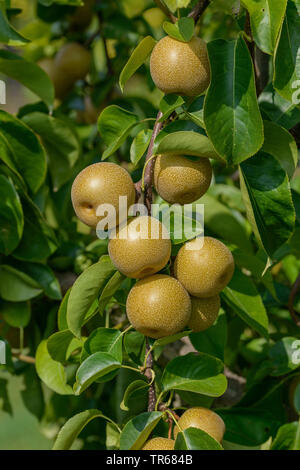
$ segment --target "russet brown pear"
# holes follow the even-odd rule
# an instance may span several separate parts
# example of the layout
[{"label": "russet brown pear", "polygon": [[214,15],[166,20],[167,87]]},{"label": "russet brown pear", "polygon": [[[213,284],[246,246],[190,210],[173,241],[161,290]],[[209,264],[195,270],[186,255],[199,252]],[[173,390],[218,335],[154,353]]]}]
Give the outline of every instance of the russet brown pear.
[{"label": "russet brown pear", "polygon": [[66,94],[70,92],[75,82],[80,79],[84,79],[89,71],[91,63],[91,53],[84,47],[77,43],[67,43],[60,49],[54,58],[43,58],[37,64],[48,74],[52,81],[55,89],[55,96],[60,99],[64,98]]},{"label": "russet brown pear", "polygon": [[205,41],[198,37],[193,37],[188,43],[179,41],[168,36],[166,36],[155,45],[150,58],[150,69],[152,78],[156,86],[162,91],[167,94],[171,93],[189,96],[196,96],[203,93],[208,87],[210,80],[210,68],[207,47]]},{"label": "russet brown pear", "polygon": [[212,168],[209,159],[205,158],[198,158],[195,162],[181,155],[161,155],[157,157],[155,164],[154,176],[155,188],[159,195],[166,201],[171,204],[177,203],[182,205],[192,203],[201,197],[209,188],[212,176]]},{"label": "russet brown pear", "polygon": [[178,421],[178,425],[174,429],[174,438],[176,439],[178,432],[183,431],[190,427],[198,428],[204,431],[212,437],[219,442],[222,442],[225,431],[225,426],[224,422],[220,416],[211,410],[201,407],[195,407],[187,410],[183,414]]},{"label": "russet brown pear", "polygon": [[194,332],[198,332],[203,331],[211,327],[214,323],[218,315],[220,307],[220,298],[218,294],[211,297],[205,298],[201,298],[191,297],[192,307],[192,311],[190,320],[188,325]]},{"label": "russet brown pear", "polygon": [[96,216],[97,208],[102,204],[110,204],[116,209],[116,222],[118,226],[120,216],[122,223],[127,217],[127,213],[119,215],[119,197],[123,196],[127,197],[127,203],[129,208],[135,201],[135,190],[133,182],[128,172],[120,166],[109,162],[99,162],[91,165],[87,167],[78,174],[72,185],[71,196],[74,209],[77,216],[84,223],[92,227],[96,227],[98,222],[106,216]]},{"label": "russet brown pear", "polygon": [[174,450],[175,442],[173,439],[165,438],[161,437],[157,437],[149,440],[145,443],[142,449],[143,450]]},{"label": "russet brown pear", "polygon": [[220,241],[211,237],[204,237],[203,240],[196,238],[184,244],[179,251],[175,260],[174,269],[175,276],[192,296],[204,298],[214,296],[223,290],[230,281],[234,271],[234,262],[233,257],[229,249]]},{"label": "russet brown pear", "polygon": [[184,329],[190,319],[191,311],[191,301],[187,292],[177,280],[167,275],[157,274],[138,281],[133,287],[129,293],[126,306],[127,315],[130,322],[135,329],[145,335],[155,339],[172,335]]},{"label": "russet brown pear", "polygon": [[122,227],[117,231],[116,236],[109,241],[108,251],[112,261],[119,271],[128,277],[133,278],[143,278],[159,271],[164,268],[170,259],[171,251],[171,243],[168,231],[159,220],[149,216],[140,216],[129,221],[128,224]]}]

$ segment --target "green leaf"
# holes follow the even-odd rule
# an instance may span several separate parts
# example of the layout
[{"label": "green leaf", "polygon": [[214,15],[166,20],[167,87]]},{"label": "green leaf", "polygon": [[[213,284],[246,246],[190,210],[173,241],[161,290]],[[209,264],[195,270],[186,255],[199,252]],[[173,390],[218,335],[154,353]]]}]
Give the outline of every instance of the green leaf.
[{"label": "green leaf", "polygon": [[259,244],[271,258],[276,250],[289,240],[294,230],[295,222],[295,212],[293,204],[287,175],[278,162],[274,157],[264,152],[260,151],[259,153],[240,166],[240,181],[243,199],[246,207],[248,219]]},{"label": "green leaf", "polygon": [[44,292],[50,299],[58,300],[62,299],[60,285],[52,270],[46,265],[39,263],[33,263],[27,262],[25,263],[16,263],[16,267],[36,281],[40,286]]},{"label": "green leaf", "polygon": [[290,129],[297,125],[300,120],[300,109],[296,108],[296,103],[294,104],[287,100],[286,100],[276,92],[270,83],[264,90],[259,97],[259,104],[264,116],[270,120],[280,125],[286,129]]},{"label": "green leaf", "polygon": [[117,271],[112,276],[107,283],[102,291],[102,292],[99,299],[99,313],[102,315],[107,304],[118,289],[126,277],[124,275]]},{"label": "green leaf", "polygon": [[123,92],[125,84],[129,79],[136,71],[139,67],[143,65],[147,58],[150,54],[156,43],[156,41],[150,36],[146,36],[139,44],[132,53],[128,61],[122,70],[119,80],[119,84],[122,91]]},{"label": "green leaf", "polygon": [[47,348],[47,341],[43,340],[38,347],[36,354],[36,362],[35,364],[37,373],[41,380],[52,390],[57,393],[61,395],[73,395],[72,387],[66,383],[67,380],[65,371],[62,365],[58,362],[53,360],[50,355]]},{"label": "green leaf", "polygon": [[291,180],[297,166],[298,160],[298,151],[297,146],[295,140],[291,134],[285,129],[277,124],[273,122],[268,121],[264,121],[264,129],[265,139],[262,151],[271,155],[276,158],[280,165],[285,170]]},{"label": "green leaf", "polygon": [[116,427],[116,426],[108,422],[107,424],[106,422],[106,439],[105,443],[107,451],[108,450],[118,450],[120,446],[120,432]]},{"label": "green leaf", "polygon": [[135,417],[127,423],[122,431],[120,438],[120,450],[140,450],[150,434],[156,426],[162,417],[162,412],[145,412]]},{"label": "green leaf", "polygon": [[160,117],[159,122],[162,122],[168,118],[172,113],[174,111],[185,103],[185,100],[180,96],[172,94],[169,94],[164,96],[161,100],[159,104],[159,108],[163,114],[161,118]]},{"label": "green leaf", "polygon": [[299,85],[300,73],[299,69],[300,65],[299,53],[300,45],[300,5],[298,0],[288,0],[285,18],[282,27],[280,38],[275,52],[274,65],[274,74],[273,85],[277,92],[284,98],[294,104],[299,104],[299,98],[295,103],[295,100],[299,94]]},{"label": "green leaf", "polygon": [[284,425],[280,427],[272,444],[270,450],[300,450],[300,421],[296,422],[292,422]]},{"label": "green leaf", "polygon": [[135,412],[135,408],[140,406],[143,407],[146,401],[148,395],[149,383],[145,380],[135,380],[129,384],[126,390],[122,401],[119,407],[124,411],[128,411],[133,408]]},{"label": "green leaf", "polygon": [[67,306],[69,297],[71,290],[71,288],[70,287],[64,296],[61,303],[60,304],[58,312],[58,328],[60,331],[68,329],[67,318]]},{"label": "green leaf", "polygon": [[82,347],[83,342],[74,337],[72,333],[68,330],[64,330],[55,333],[48,338],[47,343],[47,348],[49,353],[53,360],[61,363],[65,363],[68,359],[73,351],[77,349]]},{"label": "green leaf", "polygon": [[29,42],[29,40],[25,38],[14,29],[10,24],[7,19],[6,10],[6,1],[2,0],[0,2],[0,42],[7,45],[12,46],[21,46]]},{"label": "green leaf", "polygon": [[168,35],[173,38],[180,41],[184,42],[188,42],[191,40],[194,33],[194,26],[195,26],[193,18],[188,17],[181,18],[174,24],[166,20],[163,24],[163,28]]},{"label": "green leaf", "polygon": [[135,138],[134,138],[130,148],[130,158],[131,162],[135,165],[137,165],[140,160],[143,156],[147,149],[151,139],[152,133],[153,132],[149,129],[145,130],[143,130],[139,132]]},{"label": "green leaf", "polygon": [[37,282],[24,273],[8,265],[0,265],[0,296],[5,300],[13,302],[21,302],[26,301],[39,295],[43,291],[40,287]]},{"label": "green leaf", "polygon": [[182,8],[186,8],[191,2],[191,0],[164,0],[164,2],[170,10],[174,13],[177,9]]},{"label": "green leaf", "polygon": [[241,191],[237,187],[226,184],[222,184],[218,183],[211,186],[209,189],[208,193],[230,209],[232,209],[241,213],[245,213],[245,207],[243,203],[242,198]]},{"label": "green leaf", "polygon": [[96,418],[102,418],[115,425],[111,419],[104,416],[100,410],[94,409],[90,409],[75,415],[66,422],[59,432],[53,447],[53,450],[69,450],[76,439],[80,433],[89,422]]},{"label": "green leaf", "polygon": [[152,217],[161,218],[163,223],[166,227],[170,235],[171,240],[174,245],[178,245],[203,233],[204,229],[203,225],[204,223],[204,217],[202,205],[194,204],[186,205],[183,212],[182,210],[182,206],[178,205],[170,205],[163,201],[155,207],[153,207]]},{"label": "green leaf", "polygon": [[287,0],[242,0],[242,2],[247,9],[250,15],[251,29],[254,39],[258,47],[267,54],[273,54],[284,17],[286,8]]},{"label": "green leaf", "polygon": [[158,347],[161,347],[176,341],[184,337],[188,336],[191,332],[191,330],[188,330],[174,334],[170,336],[165,337],[155,340],[152,347],[154,349]]},{"label": "green leaf", "polygon": [[249,234],[247,232],[245,220],[241,216],[237,217],[235,213],[227,207],[227,205],[221,203],[216,198],[212,197],[210,191],[200,198],[198,202],[204,205],[205,227],[206,225],[212,232],[228,242],[236,245],[248,252],[252,253],[252,247]]},{"label": "green leaf", "polygon": [[205,395],[216,397],[221,395],[225,392],[227,385],[226,377],[222,373],[224,365],[220,360],[209,355],[208,354],[200,353],[196,355],[194,353],[190,353],[182,357],[178,357],[170,361],[165,368],[162,378],[162,387],[165,392],[174,389],[194,392]]},{"label": "green leaf", "polygon": [[195,333],[190,334],[190,340],[192,344],[197,351],[212,355],[224,361],[224,352],[227,339],[227,325],[225,312],[221,310],[221,311],[214,325],[207,330],[201,332]]},{"label": "green leaf", "polygon": [[264,337],[268,338],[268,317],[261,298],[254,284],[251,279],[236,268],[232,279],[228,285],[221,294],[221,296],[228,305],[252,328]]},{"label": "green leaf", "polygon": [[121,364],[115,357],[108,353],[100,352],[96,352],[90,356],[82,363],[77,371],[76,376],[76,382],[74,385],[74,391],[75,395],[79,395],[81,393],[86,389],[94,382],[108,373],[120,368]]},{"label": "green leaf", "polygon": [[0,307],[1,305],[1,313],[5,322],[11,326],[17,328],[25,328],[28,324],[30,320],[31,316],[30,302],[1,302]]},{"label": "green leaf", "polygon": [[15,54],[9,51],[1,50],[0,53],[0,72],[16,80],[34,93],[46,103],[48,107],[52,107],[54,102],[54,96],[55,96],[53,84],[47,73],[34,63],[30,62]]},{"label": "green leaf", "polygon": [[8,143],[8,142],[4,136],[0,133],[0,160],[5,163],[5,164],[17,177],[25,189],[26,189],[25,183],[22,178],[22,177],[18,171],[16,165],[14,161],[13,152]]},{"label": "green leaf", "polygon": [[28,185],[32,192],[36,193],[44,181],[46,176],[47,165],[45,152],[38,139],[28,126],[18,119],[3,110],[0,110],[0,133],[4,138],[11,151],[15,166]]},{"label": "green leaf", "polygon": [[37,375],[35,370],[32,366],[26,369],[24,375],[24,382],[25,388],[21,392],[22,399],[25,406],[28,411],[32,414],[37,417],[38,421],[42,419],[45,409],[45,403],[44,398],[41,381]]},{"label": "green leaf", "polygon": [[277,377],[288,373],[296,369],[300,366],[298,359],[297,348],[294,347],[298,344],[297,338],[293,337],[284,337],[272,346],[269,351],[269,355],[273,369],[270,375]]},{"label": "green leaf", "polygon": [[102,160],[104,160],[114,153],[123,143],[131,131],[138,123],[138,117],[134,114],[115,105],[111,105],[104,109],[100,115],[98,121],[98,128],[101,136],[107,148],[102,155]]},{"label": "green leaf", "polygon": [[240,163],[256,153],[263,144],[263,125],[257,101],[253,65],[249,51],[243,38],[239,36],[237,40],[227,42],[221,39],[210,42],[208,46],[212,75],[211,83],[206,95],[204,106],[204,120],[207,133],[218,154],[230,164]]},{"label": "green leaf", "polygon": [[78,137],[73,128],[69,125],[67,121],[50,116],[44,113],[36,112],[25,115],[22,120],[41,137],[49,159],[49,166],[55,192],[65,183],[72,177],[71,171],[81,155],[81,146]]},{"label": "green leaf", "polygon": [[23,230],[24,222],[23,212],[20,200],[15,188],[11,181],[7,179],[4,175],[0,175],[0,216],[1,220],[0,237],[0,252],[6,255],[10,254],[17,246],[21,238]]},{"label": "green leaf", "polygon": [[125,334],[124,345],[126,352],[130,358],[135,364],[142,365],[145,357],[145,336],[140,333],[136,331],[130,331]]},{"label": "green leaf", "polygon": [[238,248],[234,248],[232,252],[236,264],[242,269],[246,269],[251,272],[251,274],[257,283],[262,282],[270,292],[274,299],[277,299],[277,296],[275,288],[272,274],[270,270],[266,270],[267,258],[266,253],[262,250],[255,255],[248,252],[244,252]]},{"label": "green leaf", "polygon": [[279,423],[268,411],[259,409],[257,410],[251,407],[247,408],[236,407],[229,409],[218,409],[218,413],[224,421],[226,426],[226,430],[224,440],[241,445],[255,447],[253,446],[258,446],[266,442],[271,435],[277,430]]},{"label": "green leaf", "polygon": [[122,362],[122,334],[118,330],[101,327],[93,331],[85,342],[84,346],[85,356],[86,357],[97,352],[106,352],[113,356],[117,361]]},{"label": "green leaf", "polygon": [[175,450],[223,450],[222,446],[212,437],[204,431],[198,428],[189,427],[191,428],[186,429],[182,432],[178,433],[175,444]]},{"label": "green leaf", "polygon": [[155,155],[162,154],[180,154],[187,155],[210,158],[220,160],[219,156],[215,151],[211,142],[206,136],[196,132],[190,131],[177,131],[164,136],[160,141],[155,151]]},{"label": "green leaf", "polygon": [[21,260],[36,262],[43,261],[51,255],[57,249],[57,241],[54,233],[51,227],[46,222],[37,206],[29,198],[24,196],[22,202],[24,217],[24,227],[22,239],[14,252],[14,257]]},{"label": "green leaf", "polygon": [[79,277],[74,284],[69,297],[67,309],[67,318],[68,326],[74,335],[80,338],[81,334],[81,328],[84,322],[85,316],[91,306],[108,280],[114,273],[116,269],[113,265],[108,256],[102,256],[99,262],[86,269]]}]

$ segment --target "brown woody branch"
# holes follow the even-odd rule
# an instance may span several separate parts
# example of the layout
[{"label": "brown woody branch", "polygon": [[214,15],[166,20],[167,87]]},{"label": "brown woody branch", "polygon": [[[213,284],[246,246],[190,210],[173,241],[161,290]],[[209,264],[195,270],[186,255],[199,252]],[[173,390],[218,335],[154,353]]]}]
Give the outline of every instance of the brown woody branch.
[{"label": "brown woody branch", "polygon": [[144,177],[144,201],[150,216],[151,211],[152,197],[152,190],[154,170],[155,162],[156,158],[152,158],[153,152],[154,143],[156,138],[163,126],[163,122],[159,122],[159,121],[163,114],[160,110],[157,115],[152,135],[146,156],[146,160],[145,165],[146,165]]},{"label": "brown woody branch", "polygon": [[148,351],[150,351],[150,347],[149,342],[147,337],[146,339],[146,348],[145,353],[147,358],[146,361],[146,367],[144,373],[145,377],[147,378],[150,383],[150,385],[148,395],[148,411],[151,412],[155,410],[156,400],[156,396],[155,385],[153,379],[152,373],[153,361],[153,357],[151,352]]},{"label": "brown woody branch", "polygon": [[289,310],[292,318],[295,324],[299,327],[300,327],[300,318],[297,314],[294,309],[295,298],[298,292],[300,285],[300,273],[292,287],[289,298],[288,305]]},{"label": "brown woody branch", "polygon": [[200,17],[208,6],[210,2],[209,0],[200,0],[195,6],[192,10],[188,16],[194,19],[194,20],[196,24]]},{"label": "brown woody branch", "polygon": [[174,16],[167,6],[165,4],[163,0],[154,0],[157,5],[170,20],[172,23],[176,23],[177,19],[176,16]]},{"label": "brown woody branch", "polygon": [[[159,122],[159,121],[163,114],[160,110],[157,115],[149,145],[147,152],[145,164],[146,166],[144,176],[144,202],[147,208],[148,214],[151,215],[152,195],[152,190],[154,170],[155,158],[152,158],[155,139],[162,128],[164,122]],[[156,399],[155,385],[152,377],[153,357],[150,351],[150,347],[147,337],[146,340],[146,367],[144,373],[148,380],[151,384],[149,388],[148,401],[148,411],[155,411]],[[137,196],[138,198],[141,195],[142,185],[141,181],[135,184]]]},{"label": "brown woody branch", "polygon": [[27,363],[31,364],[35,364],[35,359],[34,357],[28,356],[21,354],[16,353],[12,353],[13,357],[15,357],[21,361]]}]

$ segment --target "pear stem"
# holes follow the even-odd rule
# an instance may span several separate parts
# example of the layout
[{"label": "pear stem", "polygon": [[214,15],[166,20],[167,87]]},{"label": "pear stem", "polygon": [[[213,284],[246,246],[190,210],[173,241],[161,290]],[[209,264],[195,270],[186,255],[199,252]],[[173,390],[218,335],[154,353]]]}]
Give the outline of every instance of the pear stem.
[{"label": "pear stem", "polygon": [[153,363],[153,357],[150,351],[150,347],[149,342],[147,336],[146,338],[146,352],[145,350],[146,358],[146,368],[144,372],[144,374],[150,383],[148,395],[148,411],[150,412],[155,411],[156,399],[155,383],[154,383],[152,371]]}]

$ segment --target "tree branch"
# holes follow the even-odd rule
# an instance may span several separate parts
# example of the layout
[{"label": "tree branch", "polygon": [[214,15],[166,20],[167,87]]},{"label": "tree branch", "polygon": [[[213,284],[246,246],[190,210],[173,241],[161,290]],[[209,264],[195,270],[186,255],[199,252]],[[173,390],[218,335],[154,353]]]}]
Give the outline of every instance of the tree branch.
[{"label": "tree branch", "polygon": [[151,214],[152,194],[152,189],[154,170],[155,162],[156,158],[152,158],[154,143],[156,138],[163,126],[163,122],[159,122],[159,120],[163,114],[160,110],[157,115],[152,135],[148,149],[146,159],[145,165],[146,165],[144,177],[144,201],[148,211],[149,216]]},{"label": "tree branch", "polygon": [[289,298],[288,305],[289,310],[292,318],[295,324],[299,327],[300,327],[300,319],[294,309],[294,306],[295,298],[300,287],[300,273],[292,287]]},{"label": "tree branch", "polygon": [[154,0],[158,7],[159,8],[161,9],[166,16],[170,19],[172,23],[176,23],[177,19],[172,13],[162,0]]},{"label": "tree branch", "polygon": [[[152,190],[154,170],[155,162],[156,158],[152,158],[154,143],[156,138],[163,126],[163,122],[159,122],[159,121],[163,114],[161,111],[158,111],[152,134],[148,149],[147,151],[145,165],[144,182],[140,181],[135,184],[136,194],[136,200],[141,196],[142,188],[142,183],[144,183],[144,202],[147,208],[148,214],[151,215],[152,195]],[[153,357],[150,351],[150,346],[147,337],[146,339],[146,349],[145,353],[146,357],[146,367],[144,373],[150,383],[148,398],[148,411],[154,411],[156,403],[156,397],[155,386],[152,375]]]},{"label": "tree branch", "polygon": [[200,17],[208,6],[210,2],[209,0],[200,0],[195,6],[192,10],[188,16],[194,19],[195,23],[196,24]]},{"label": "tree branch", "polygon": [[142,183],[141,179],[139,182],[138,180],[138,182],[134,184],[136,192],[136,202],[138,202],[138,201],[141,196],[142,192],[142,187],[141,189]]},{"label": "tree branch", "polygon": [[21,361],[27,363],[31,364],[35,364],[35,359],[34,357],[28,356],[21,354],[16,353],[12,353],[13,357],[15,357]]}]

